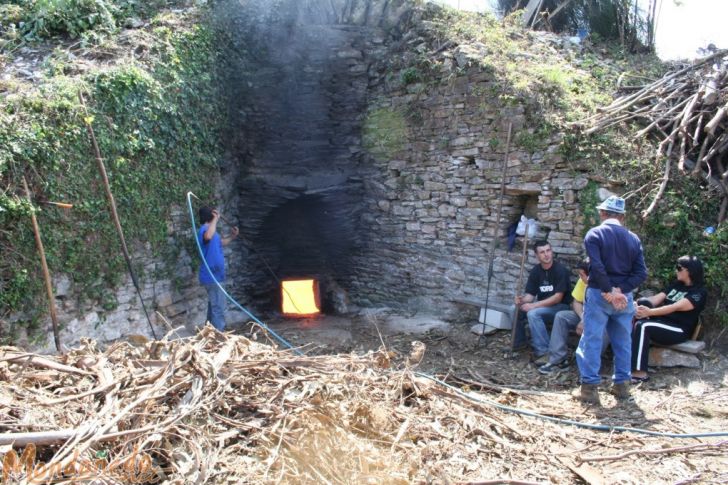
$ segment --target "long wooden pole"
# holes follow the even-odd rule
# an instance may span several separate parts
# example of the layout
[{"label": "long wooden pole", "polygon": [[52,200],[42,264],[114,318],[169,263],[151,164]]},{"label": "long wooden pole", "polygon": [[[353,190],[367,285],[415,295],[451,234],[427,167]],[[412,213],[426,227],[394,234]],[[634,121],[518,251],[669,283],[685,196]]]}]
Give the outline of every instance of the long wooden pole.
[{"label": "long wooden pole", "polygon": [[478,341],[478,345],[485,342],[486,324],[491,282],[493,275],[493,267],[496,249],[499,238],[502,210],[505,191],[508,166],[510,155],[510,148],[513,125],[511,121],[508,126],[507,138],[502,170],[500,193],[494,232],[490,250],[486,289],[485,306],[485,314],[482,331]]},{"label": "long wooden pole", "polygon": [[[516,285],[515,294],[516,298],[518,296],[522,283],[524,269],[528,245],[528,240],[529,224],[525,223],[525,229],[523,247],[521,262],[518,280]],[[515,339],[518,322],[519,310],[520,310],[519,305],[516,304],[515,310],[512,323],[511,346],[511,352],[515,351]]]},{"label": "long wooden pole", "polygon": [[[36,245],[40,256],[41,262],[49,305],[49,310],[53,329],[55,345],[58,352],[61,352],[61,347],[54,295],[51,280],[41,236],[38,222],[34,212],[31,211],[31,219],[33,227]],[[22,181],[28,202],[32,204],[31,194],[25,176],[23,176]]]},{"label": "long wooden pole", "polygon": [[[89,119],[85,119],[85,123],[92,145],[96,159],[99,172],[101,176],[110,208],[113,222],[115,226],[121,245],[122,250],[132,282],[136,290],[153,337],[158,340],[157,336],[146,308],[138,282],[133,267],[132,263],[118,215],[115,200],[111,190],[106,170],[95,135],[93,128]],[[86,105],[82,94],[79,90],[78,97],[81,104],[86,114]]]}]

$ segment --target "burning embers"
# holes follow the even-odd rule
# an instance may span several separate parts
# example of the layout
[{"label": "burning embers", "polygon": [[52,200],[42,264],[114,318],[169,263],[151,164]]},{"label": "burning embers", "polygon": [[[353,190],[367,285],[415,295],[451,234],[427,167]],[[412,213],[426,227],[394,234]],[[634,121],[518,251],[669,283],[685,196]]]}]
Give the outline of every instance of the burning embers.
[{"label": "burning embers", "polygon": [[320,313],[320,298],[318,281],[313,279],[298,279],[296,280],[285,280],[281,281],[282,311],[285,316],[312,316]]}]

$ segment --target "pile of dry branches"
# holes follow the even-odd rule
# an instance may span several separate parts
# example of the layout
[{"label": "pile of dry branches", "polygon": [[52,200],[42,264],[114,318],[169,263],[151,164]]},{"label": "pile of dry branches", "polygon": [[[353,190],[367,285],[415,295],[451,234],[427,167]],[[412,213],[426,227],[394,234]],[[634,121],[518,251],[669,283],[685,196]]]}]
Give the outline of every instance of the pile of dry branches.
[{"label": "pile of dry branches", "polygon": [[690,174],[704,178],[709,183],[709,189],[716,193],[720,202],[718,225],[725,220],[728,207],[728,130],[728,50],[720,50],[696,62],[668,73],[658,80],[644,86],[623,88],[629,92],[581,123],[591,126],[584,132],[593,133],[627,121],[637,121],[646,125],[634,137],[639,138],[648,135],[655,137],[659,142],[655,157],[657,163],[664,161],[665,167],[661,183],[652,202],[642,215],[644,219],[654,210],[662,195],[670,178],[671,166],[675,161],[681,174]]},{"label": "pile of dry branches", "polygon": [[[381,351],[358,356],[298,356],[240,336],[221,334],[208,327],[192,338],[148,343],[139,347],[120,342],[100,353],[91,342],[63,356],[45,357],[11,348],[0,349],[0,431],[4,483],[89,480],[99,483],[407,483],[415,482],[444,483],[493,477],[506,482],[515,478],[562,483],[574,481],[575,474],[597,482],[612,472],[587,464],[590,460],[605,468],[613,463],[620,470],[650,470],[645,461],[658,455],[724,452],[725,443],[695,442],[685,447],[671,448],[645,437],[641,440],[556,425],[512,414],[471,400],[453,390],[416,376],[406,364],[393,370],[390,352]],[[498,400],[557,416],[572,417],[582,412],[564,396],[550,395],[540,405],[527,394],[497,392]],[[588,457],[604,447],[617,447],[621,453]],[[647,441],[651,450],[641,449]]]}]

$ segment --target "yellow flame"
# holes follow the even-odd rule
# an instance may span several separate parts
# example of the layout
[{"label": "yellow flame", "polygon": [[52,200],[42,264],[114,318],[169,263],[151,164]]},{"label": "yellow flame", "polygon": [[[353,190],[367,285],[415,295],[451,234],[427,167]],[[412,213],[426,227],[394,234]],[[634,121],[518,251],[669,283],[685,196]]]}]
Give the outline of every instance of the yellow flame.
[{"label": "yellow flame", "polygon": [[315,280],[311,279],[305,280],[294,280],[282,281],[282,305],[284,314],[291,314],[308,315],[315,314],[320,312],[317,302],[315,291]]}]

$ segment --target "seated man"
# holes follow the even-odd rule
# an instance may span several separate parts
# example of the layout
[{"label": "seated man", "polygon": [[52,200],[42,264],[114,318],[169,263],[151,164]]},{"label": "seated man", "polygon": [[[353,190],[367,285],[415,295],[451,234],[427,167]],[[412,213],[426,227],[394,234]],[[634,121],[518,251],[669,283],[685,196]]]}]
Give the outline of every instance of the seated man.
[{"label": "seated man", "polygon": [[584,258],[577,267],[579,277],[571,294],[572,298],[572,310],[566,310],[560,311],[556,314],[549,342],[548,361],[538,369],[539,373],[546,375],[553,375],[569,367],[569,359],[567,342],[570,331],[575,331],[577,335],[581,335],[583,328],[583,308],[589,268],[589,258]]},{"label": "seated man", "polygon": [[674,345],[688,340],[694,331],[700,313],[706,305],[707,292],[704,286],[704,269],[699,257],[686,255],[678,258],[676,268],[676,280],[662,292],[651,297],[637,301],[636,316],[637,320],[632,332],[632,383],[648,381],[647,375],[649,352],[649,345],[651,341],[664,345]]},{"label": "seated man", "polygon": [[[549,344],[549,334],[545,323],[552,323],[557,312],[569,309],[570,297],[567,291],[570,287],[569,272],[565,267],[553,259],[553,254],[550,244],[542,239],[534,244],[534,251],[539,263],[533,267],[529,274],[525,289],[525,294],[515,297],[515,303],[526,316],[531,335],[531,343],[535,364],[546,364]],[[525,344],[525,330],[522,324],[517,323],[514,349]]]}]

